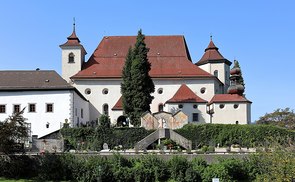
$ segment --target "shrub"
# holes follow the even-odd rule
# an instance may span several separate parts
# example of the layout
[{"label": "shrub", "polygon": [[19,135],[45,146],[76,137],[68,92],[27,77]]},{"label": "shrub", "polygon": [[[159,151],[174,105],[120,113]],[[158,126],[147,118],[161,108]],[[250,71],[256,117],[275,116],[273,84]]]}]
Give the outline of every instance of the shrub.
[{"label": "shrub", "polygon": [[189,167],[189,163],[188,163],[187,159],[181,156],[173,156],[168,162],[169,171],[170,173],[171,179],[175,180],[179,182],[184,181],[185,174],[188,167]]}]

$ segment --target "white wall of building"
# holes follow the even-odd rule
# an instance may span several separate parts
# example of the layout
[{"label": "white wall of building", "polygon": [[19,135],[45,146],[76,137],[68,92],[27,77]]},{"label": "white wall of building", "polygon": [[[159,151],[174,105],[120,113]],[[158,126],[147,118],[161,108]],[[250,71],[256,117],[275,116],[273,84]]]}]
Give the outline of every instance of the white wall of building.
[{"label": "white wall of building", "polygon": [[[251,122],[250,119],[250,103],[242,102],[243,103],[239,102],[235,103],[215,103],[213,104],[214,112],[212,119],[212,123],[217,124],[215,123],[224,124],[236,124],[237,120],[238,122],[238,124],[248,124]],[[221,104],[224,104],[224,108],[222,110],[220,107]],[[238,108],[235,109],[233,105],[238,104]]]},{"label": "white wall of building", "polygon": [[226,93],[228,86],[229,88],[230,82],[229,78],[230,76],[230,66],[224,63],[209,63],[199,66],[202,69],[213,75],[215,75],[214,73],[217,69],[218,73],[218,78],[224,85],[224,93]]},{"label": "white wall of building", "polygon": [[[209,116],[206,112],[206,103],[205,103],[170,103],[165,105],[166,112],[170,112],[174,114],[175,113],[180,110],[188,116],[188,122],[191,123],[201,124],[202,123],[210,123]],[[193,113],[198,113],[198,122],[193,122]],[[183,108],[179,108],[179,106],[180,104],[184,107]],[[194,105],[197,105],[197,108],[194,108]]]},{"label": "white wall of building", "polygon": [[[70,80],[70,77],[76,74],[81,70],[82,64],[84,62],[85,56],[82,47],[78,46],[72,46],[70,47],[63,47],[62,50],[62,78],[66,80],[69,84]],[[69,63],[69,54],[72,53],[75,55],[74,58],[74,63]]]},{"label": "white wall of building", "polygon": [[79,126],[82,124],[90,124],[86,122],[92,121],[89,118],[89,102],[86,101],[79,96],[76,92],[72,91],[73,94],[71,96],[74,98],[70,99],[74,101],[72,107],[70,107],[71,119],[70,119],[72,122],[72,126]]},{"label": "white wall of building", "polygon": [[[101,114],[103,114],[103,106],[108,103],[109,109],[109,114],[112,124],[116,123],[118,117],[124,113],[121,111],[113,111],[111,110],[121,96],[121,86],[120,88],[121,80],[119,79],[115,80],[75,80],[74,85],[84,96],[90,103],[90,116],[89,120],[95,120],[100,117]],[[166,101],[172,98],[179,88],[180,88],[181,84],[185,84],[194,92],[200,97],[205,100],[209,101],[213,97],[216,85],[220,85],[218,81],[212,79],[194,80],[191,79],[187,80],[181,79],[175,80],[176,79],[167,80],[169,79],[162,80],[158,79],[154,79],[155,88],[155,92],[153,93],[154,99],[151,105],[151,112],[154,113],[159,111],[159,104],[165,104]],[[159,95],[158,90],[162,89],[163,93]],[[202,88],[206,89],[205,93],[201,93]],[[108,94],[104,94],[104,90],[108,89]],[[87,90],[90,89],[91,93],[87,95]]]},{"label": "white wall of building", "polygon": [[[18,104],[21,106],[21,109],[25,108],[24,115],[23,113],[24,118],[28,118],[26,122],[31,123],[31,127],[32,135],[38,135],[38,137],[41,137],[57,130],[60,129],[66,118],[72,123],[71,107],[73,103],[71,102],[72,100],[73,91],[67,90],[62,90],[58,91],[23,91],[11,92],[0,92],[0,104],[6,104],[6,113],[0,113],[0,121],[4,121],[7,117],[13,113],[13,105]],[[36,112],[28,112],[29,104],[36,104]],[[46,104],[53,104],[53,112],[46,112]],[[49,123],[48,129],[45,125]],[[79,102],[76,103],[79,104]]]}]

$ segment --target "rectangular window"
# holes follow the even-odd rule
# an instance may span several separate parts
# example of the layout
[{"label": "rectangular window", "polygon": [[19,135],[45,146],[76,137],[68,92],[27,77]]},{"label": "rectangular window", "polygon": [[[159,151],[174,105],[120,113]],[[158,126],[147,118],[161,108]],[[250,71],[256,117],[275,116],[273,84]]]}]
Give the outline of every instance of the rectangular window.
[{"label": "rectangular window", "polygon": [[36,112],[36,104],[29,104],[29,112]]},{"label": "rectangular window", "polygon": [[83,109],[81,109],[81,117],[82,119],[84,114],[83,113]]},{"label": "rectangular window", "polygon": [[79,115],[77,113],[77,108],[75,108],[75,116]]},{"label": "rectangular window", "polygon": [[193,122],[198,122],[199,120],[199,114],[197,113],[193,113]]},{"label": "rectangular window", "polygon": [[6,113],[6,105],[0,105],[0,113]]},{"label": "rectangular window", "polygon": [[13,106],[13,112],[16,113],[20,112],[20,105],[18,104],[14,105]]},{"label": "rectangular window", "polygon": [[46,104],[46,112],[53,112],[53,104]]}]

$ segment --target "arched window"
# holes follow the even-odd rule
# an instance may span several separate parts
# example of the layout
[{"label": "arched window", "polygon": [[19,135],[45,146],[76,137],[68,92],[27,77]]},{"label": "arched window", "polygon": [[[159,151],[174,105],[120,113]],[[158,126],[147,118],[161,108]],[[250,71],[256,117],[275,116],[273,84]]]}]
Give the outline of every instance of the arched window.
[{"label": "arched window", "polygon": [[108,104],[104,104],[103,107],[103,114],[108,116],[109,114],[109,110],[108,112],[109,108]]},{"label": "arched window", "polygon": [[158,111],[161,112],[163,111],[163,107],[164,107],[162,103],[158,105]]},{"label": "arched window", "polygon": [[74,63],[74,59],[75,55],[71,52],[68,56],[68,62],[70,63]]},{"label": "arched window", "polygon": [[218,70],[215,70],[214,73],[214,77],[215,75],[218,79]]}]

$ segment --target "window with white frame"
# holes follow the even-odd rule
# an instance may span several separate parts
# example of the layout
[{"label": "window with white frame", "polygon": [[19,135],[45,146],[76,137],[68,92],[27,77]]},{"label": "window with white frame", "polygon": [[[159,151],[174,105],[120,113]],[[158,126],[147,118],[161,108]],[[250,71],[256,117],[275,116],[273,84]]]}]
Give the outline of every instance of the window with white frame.
[{"label": "window with white frame", "polygon": [[16,113],[20,112],[20,105],[18,104],[14,104],[13,107],[13,112]]},{"label": "window with white frame", "polygon": [[46,106],[46,112],[53,112],[53,104],[51,103],[47,103]]},{"label": "window with white frame", "polygon": [[195,122],[199,122],[199,113],[193,113],[192,116],[192,121]]},{"label": "window with white frame", "polygon": [[31,104],[28,105],[28,112],[36,112],[36,104],[31,103]]},{"label": "window with white frame", "polygon": [[0,113],[6,113],[6,105],[1,104],[0,107]]}]

